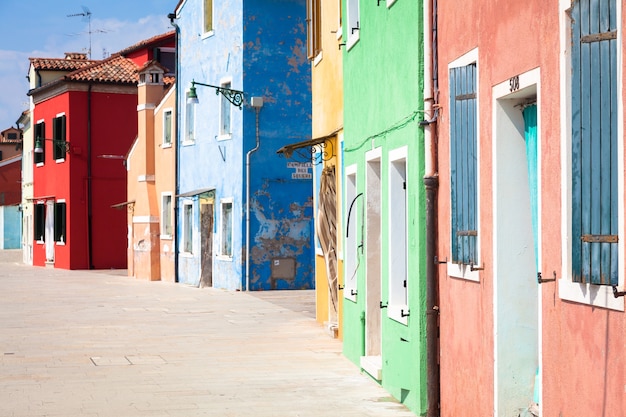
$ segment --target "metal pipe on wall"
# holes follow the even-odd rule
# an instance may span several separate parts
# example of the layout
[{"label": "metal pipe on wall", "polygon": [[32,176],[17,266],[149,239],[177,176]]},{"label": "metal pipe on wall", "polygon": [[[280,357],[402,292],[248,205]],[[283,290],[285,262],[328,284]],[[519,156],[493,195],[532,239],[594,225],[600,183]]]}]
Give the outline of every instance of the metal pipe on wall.
[{"label": "metal pipe on wall", "polygon": [[246,238],[246,255],[245,263],[246,261],[245,280],[245,291],[249,291],[250,275],[249,277],[250,269],[250,193],[250,156],[259,149],[260,145],[259,116],[260,109],[263,105],[263,99],[260,97],[252,97],[251,102],[252,107],[255,109],[255,123],[256,147],[246,152]]}]

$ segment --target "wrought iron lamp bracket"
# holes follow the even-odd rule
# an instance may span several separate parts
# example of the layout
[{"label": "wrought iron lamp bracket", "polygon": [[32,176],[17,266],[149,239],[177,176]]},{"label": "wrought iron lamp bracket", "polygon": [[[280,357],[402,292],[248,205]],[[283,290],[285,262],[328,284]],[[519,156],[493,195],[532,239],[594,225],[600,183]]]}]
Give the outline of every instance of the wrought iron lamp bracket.
[{"label": "wrought iron lamp bracket", "polygon": [[243,105],[244,97],[244,92],[242,91],[219,86],[212,85],[192,80],[191,84],[191,88],[189,93],[189,97],[197,99],[197,96],[195,86],[198,85],[214,88],[216,92],[216,95],[222,94],[230,103],[237,107],[241,110]]}]

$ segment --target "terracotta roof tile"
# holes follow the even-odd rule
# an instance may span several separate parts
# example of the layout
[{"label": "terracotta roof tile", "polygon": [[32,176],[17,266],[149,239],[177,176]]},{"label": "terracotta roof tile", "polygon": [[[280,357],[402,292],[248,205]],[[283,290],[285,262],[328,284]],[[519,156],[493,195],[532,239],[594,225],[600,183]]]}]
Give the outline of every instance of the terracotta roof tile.
[{"label": "terracotta roof tile", "polygon": [[78,59],[56,58],[29,58],[30,63],[35,69],[40,70],[49,70],[72,71],[79,69],[96,62],[98,62],[94,60]]},{"label": "terracotta roof tile", "polygon": [[136,83],[138,79],[137,71],[139,67],[130,60],[118,54],[114,54],[108,58],[81,69],[75,71],[65,76],[65,80],[78,81],[87,81],[109,83]]},{"label": "terracotta roof tile", "polygon": [[119,54],[124,55],[128,54],[136,50],[144,48],[149,45],[161,42],[167,40],[175,35],[175,31],[170,31],[165,33],[151,37],[151,38],[143,40],[120,51]]}]

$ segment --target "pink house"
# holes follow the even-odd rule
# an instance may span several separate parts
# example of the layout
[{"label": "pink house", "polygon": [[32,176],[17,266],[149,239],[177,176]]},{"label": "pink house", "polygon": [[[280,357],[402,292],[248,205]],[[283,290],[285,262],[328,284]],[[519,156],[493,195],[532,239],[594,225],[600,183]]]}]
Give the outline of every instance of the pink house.
[{"label": "pink house", "polygon": [[440,329],[440,399],[442,416],[588,416],[623,417],[626,409],[626,316],[624,312],[624,277],[626,272],[624,240],[624,75],[619,64],[624,53],[622,0],[595,1],[577,0],[508,2],[470,0],[463,3],[462,14],[455,2],[438,2],[437,20],[438,60],[438,168],[440,183],[438,198],[438,238]]}]

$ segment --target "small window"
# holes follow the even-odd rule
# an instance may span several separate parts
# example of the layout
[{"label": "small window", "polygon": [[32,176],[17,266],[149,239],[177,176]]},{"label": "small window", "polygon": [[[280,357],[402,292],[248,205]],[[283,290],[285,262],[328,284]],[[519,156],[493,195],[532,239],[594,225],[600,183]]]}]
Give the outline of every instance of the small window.
[{"label": "small window", "polygon": [[66,243],[66,202],[56,202],[54,208],[54,238],[55,242]]},{"label": "small window", "polygon": [[162,237],[168,237],[168,238],[172,236],[172,194],[162,194],[161,220],[161,224],[162,228],[161,233]]},{"label": "small window", "polygon": [[193,103],[186,102],[185,125],[185,134],[184,138],[185,142],[195,142],[195,109],[196,105]]},{"label": "small window", "polygon": [[53,159],[56,160],[65,159],[66,139],[66,116],[62,115],[53,119]]},{"label": "small window", "polygon": [[204,6],[203,25],[204,33],[207,33],[213,31],[213,0],[204,0]]},{"label": "small window", "polygon": [[[220,124],[220,138],[229,137],[231,134],[231,114],[232,108],[231,104],[223,94],[220,95],[221,99]],[[221,84],[221,88],[231,89],[231,82],[226,82]]]},{"label": "small window", "polygon": [[43,242],[45,239],[45,215],[46,209],[44,203],[39,203],[35,205],[34,222],[34,240]]},{"label": "small window", "polygon": [[34,131],[35,141],[34,146],[41,145],[41,152],[34,152],[34,158],[33,160],[35,164],[45,163],[45,151],[46,147],[45,134],[46,136],[45,127],[45,122],[41,121],[35,125],[35,133]]},{"label": "small window", "polygon": [[193,253],[193,206],[191,202],[186,202],[183,206],[183,215],[182,228],[183,226],[182,246],[183,252],[189,253]]},{"label": "small window", "polygon": [[220,252],[222,256],[232,257],[233,254],[232,249],[232,239],[233,219],[232,212],[233,206],[232,201],[223,200],[221,203],[221,241]]},{"label": "small window", "polygon": [[163,118],[163,145],[169,146],[172,142],[172,110],[165,110]]}]

